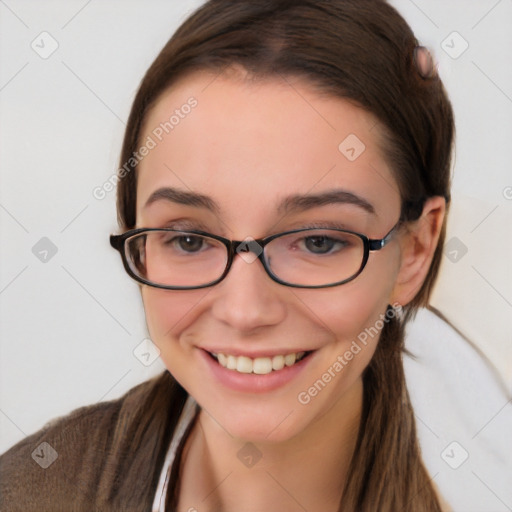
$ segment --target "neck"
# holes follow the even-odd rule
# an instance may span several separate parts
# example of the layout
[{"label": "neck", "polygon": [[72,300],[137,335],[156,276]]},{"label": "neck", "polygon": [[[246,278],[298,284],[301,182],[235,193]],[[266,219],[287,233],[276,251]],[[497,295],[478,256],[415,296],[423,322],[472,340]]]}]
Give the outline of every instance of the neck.
[{"label": "neck", "polygon": [[[338,511],[351,458],[356,444],[363,401],[363,384],[360,378],[331,408],[296,436],[283,442],[257,442],[251,443],[231,436],[203,410],[200,411],[198,420],[186,444],[182,461],[179,511],[221,512],[254,512],[263,510],[267,512],[315,510]],[[244,454],[248,464],[243,464]],[[250,463],[261,457],[254,465]]]}]

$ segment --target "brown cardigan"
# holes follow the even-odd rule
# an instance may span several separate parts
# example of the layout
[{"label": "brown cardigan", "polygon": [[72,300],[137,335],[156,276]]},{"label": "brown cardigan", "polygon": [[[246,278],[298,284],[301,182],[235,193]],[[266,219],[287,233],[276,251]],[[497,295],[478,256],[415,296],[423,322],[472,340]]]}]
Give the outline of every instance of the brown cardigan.
[{"label": "brown cardigan", "polygon": [[[34,434],[27,436],[0,456],[0,511],[45,512],[99,511],[150,512],[167,449],[187,395],[168,372],[164,371],[159,376],[135,386],[119,399],[78,408],[67,415],[55,418]],[[45,465],[52,461],[52,449],[57,452],[57,457],[45,470],[36,460]],[[50,446],[39,446],[46,441]]]},{"label": "brown cardigan", "polygon": [[[25,438],[0,456],[0,512],[72,512],[76,511],[99,512],[107,511],[132,512],[151,512],[159,477],[170,441],[188,395],[166,370],[160,375],[136,386],[118,399],[78,408],[65,416],[56,418],[35,433]],[[49,449],[39,446],[46,441],[59,455],[45,470],[35,460],[46,461],[50,455]],[[176,489],[169,488],[166,502],[173,510],[177,501]],[[178,450],[171,480],[175,478],[181,454]],[[443,511],[451,511],[449,505],[440,497]]]}]

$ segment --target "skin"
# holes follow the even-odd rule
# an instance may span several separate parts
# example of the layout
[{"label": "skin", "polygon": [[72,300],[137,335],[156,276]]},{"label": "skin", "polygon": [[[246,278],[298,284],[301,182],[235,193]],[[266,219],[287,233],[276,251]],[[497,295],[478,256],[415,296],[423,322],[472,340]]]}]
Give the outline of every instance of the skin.
[{"label": "skin", "polygon": [[[374,326],[389,304],[406,305],[417,293],[429,269],[445,212],[444,199],[430,198],[420,220],[401,230],[383,250],[371,253],[365,270],[353,281],[333,288],[305,289],[287,287],[270,280],[259,261],[248,263],[237,256],[226,279],[211,288],[172,292],[142,285],[141,290],[149,332],[167,368],[201,406],[200,417],[186,444],[182,466],[179,511],[337,510],[348,466],[355,445],[362,404],[362,373],[375,351],[378,335],[368,339],[366,346],[307,404],[301,404],[297,397],[325,373],[366,327]],[[321,95],[303,79],[278,78],[257,82],[238,68],[218,76],[199,71],[183,78],[162,95],[145,120],[141,141],[193,95],[199,103],[139,164],[137,190],[137,227],[165,227],[172,220],[186,219],[203,223],[202,229],[231,239],[260,238],[317,221],[342,221],[347,228],[377,239],[386,235],[399,218],[400,198],[394,175],[380,154],[377,119],[344,99]],[[200,354],[201,349],[222,348],[225,353],[282,353],[315,350],[303,371],[287,384],[269,393],[247,393],[228,389],[211,377]],[[359,195],[374,206],[375,215],[353,204],[331,204],[282,216],[275,207],[288,194],[320,193],[337,187]],[[221,206],[217,215],[202,208],[160,200],[144,206],[151,193],[161,187],[175,187],[208,195]],[[351,163],[337,147],[350,134],[356,134],[367,148]],[[263,457],[252,469],[244,466],[236,454],[248,441],[255,445]]]}]

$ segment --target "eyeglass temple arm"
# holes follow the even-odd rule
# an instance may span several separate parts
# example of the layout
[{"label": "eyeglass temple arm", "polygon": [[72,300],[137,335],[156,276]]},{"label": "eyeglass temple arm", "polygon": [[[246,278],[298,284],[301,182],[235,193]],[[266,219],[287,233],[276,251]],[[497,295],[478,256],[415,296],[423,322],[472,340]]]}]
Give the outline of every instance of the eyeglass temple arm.
[{"label": "eyeglass temple arm", "polygon": [[401,221],[400,219],[382,239],[369,239],[369,251],[376,251],[381,249],[387,245],[400,225]]}]

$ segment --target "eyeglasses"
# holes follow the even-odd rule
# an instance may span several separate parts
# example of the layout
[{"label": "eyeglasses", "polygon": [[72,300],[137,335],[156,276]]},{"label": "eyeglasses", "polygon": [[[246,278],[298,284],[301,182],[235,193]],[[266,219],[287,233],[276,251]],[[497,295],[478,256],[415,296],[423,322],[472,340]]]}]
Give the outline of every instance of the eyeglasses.
[{"label": "eyeglasses", "polygon": [[125,269],[132,278],[141,283],[158,288],[174,290],[196,289],[212,286],[223,280],[230,270],[234,258],[237,253],[248,263],[259,259],[270,278],[283,285],[301,288],[319,288],[337,286],[351,281],[361,273],[367,263],[370,251],[378,251],[387,245],[400,224],[399,220],[383,239],[370,239],[362,234],[345,230],[326,228],[311,228],[292,230],[256,240],[249,238],[243,241],[234,241],[202,231],[191,230],[187,231],[172,229],[143,228],[130,230],[120,235],[110,235],[111,246],[120,252]]}]

